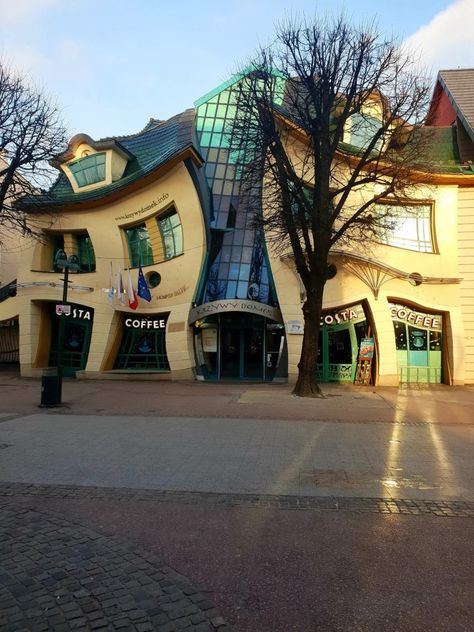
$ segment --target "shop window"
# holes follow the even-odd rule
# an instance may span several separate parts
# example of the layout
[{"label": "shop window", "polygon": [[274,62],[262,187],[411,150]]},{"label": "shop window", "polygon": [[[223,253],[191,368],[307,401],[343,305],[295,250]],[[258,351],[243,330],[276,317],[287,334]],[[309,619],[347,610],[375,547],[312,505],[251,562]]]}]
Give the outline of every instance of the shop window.
[{"label": "shop window", "polygon": [[440,383],[442,378],[442,315],[434,315],[416,311],[402,305],[391,304],[390,308],[393,322],[397,354],[397,361],[400,382]]},{"label": "shop window", "polygon": [[179,216],[175,210],[164,216],[160,216],[157,221],[162,239],[165,259],[169,259],[177,256],[183,253],[183,241],[182,228]]},{"label": "shop window", "polygon": [[393,205],[381,204],[376,207],[377,215],[383,219],[382,222],[391,225],[382,230],[379,238],[380,242],[385,244],[419,252],[430,253],[434,252],[431,230],[431,206],[419,204],[413,205]]},{"label": "shop window", "polygon": [[145,266],[153,264],[153,254],[148,231],[144,223],[124,230],[127,240],[131,267]]},{"label": "shop window", "polygon": [[99,152],[83,157],[68,164],[69,169],[76,180],[77,186],[81,188],[93,184],[104,181],[106,169],[105,168],[106,156],[105,152]]},{"label": "shop window", "polygon": [[121,345],[115,362],[114,369],[169,371],[169,365],[166,352],[165,341],[165,329],[155,331],[151,330],[135,329],[125,329]]}]

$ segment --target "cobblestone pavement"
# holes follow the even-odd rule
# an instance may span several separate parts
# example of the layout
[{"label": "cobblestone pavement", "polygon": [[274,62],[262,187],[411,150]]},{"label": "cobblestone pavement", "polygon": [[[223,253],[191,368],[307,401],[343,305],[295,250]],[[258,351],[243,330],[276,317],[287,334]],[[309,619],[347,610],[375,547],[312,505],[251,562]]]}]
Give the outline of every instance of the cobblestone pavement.
[{"label": "cobblestone pavement", "polygon": [[0,515],[0,631],[63,632],[69,631],[120,630],[171,632],[177,630],[194,630],[203,632],[229,629],[211,601],[190,584],[187,579],[165,565],[159,557],[136,546],[126,546],[114,538],[108,537],[54,515],[2,501]]},{"label": "cobblestone pavement", "polygon": [[431,515],[441,517],[453,517],[474,518],[474,502],[441,500],[436,501],[403,499],[354,497],[325,497],[258,494],[233,494],[153,490],[55,485],[42,485],[15,483],[0,483],[0,497],[23,497],[65,499],[109,500],[123,502],[149,501],[223,507],[248,507],[292,510],[345,511],[363,513],[413,515]]}]

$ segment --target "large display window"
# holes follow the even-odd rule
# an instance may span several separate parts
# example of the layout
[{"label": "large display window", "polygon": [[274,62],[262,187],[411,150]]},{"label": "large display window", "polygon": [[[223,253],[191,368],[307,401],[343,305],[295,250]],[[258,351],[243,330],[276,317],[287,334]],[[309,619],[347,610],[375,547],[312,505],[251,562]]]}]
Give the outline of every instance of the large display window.
[{"label": "large display window", "polygon": [[358,304],[340,310],[322,313],[318,350],[317,379],[321,382],[344,382],[353,383],[356,375],[358,352],[360,342],[368,333],[368,325],[362,305]]},{"label": "large display window", "polygon": [[123,370],[170,371],[166,350],[166,342],[165,337],[166,325],[169,314],[162,314],[142,316],[125,314],[123,318],[123,331],[120,345],[113,368],[117,370]]},{"label": "large display window", "polygon": [[85,369],[87,363],[91,338],[94,312],[93,308],[76,304],[68,304],[61,314],[57,314],[55,305],[49,305],[52,326],[51,331],[51,341],[49,357],[49,365],[60,367],[61,375],[65,377],[75,377],[76,372]]},{"label": "large display window", "polygon": [[443,320],[441,314],[430,314],[415,310],[407,306],[391,303],[390,308],[394,329],[397,354],[397,361],[400,383],[442,383],[442,328]]}]

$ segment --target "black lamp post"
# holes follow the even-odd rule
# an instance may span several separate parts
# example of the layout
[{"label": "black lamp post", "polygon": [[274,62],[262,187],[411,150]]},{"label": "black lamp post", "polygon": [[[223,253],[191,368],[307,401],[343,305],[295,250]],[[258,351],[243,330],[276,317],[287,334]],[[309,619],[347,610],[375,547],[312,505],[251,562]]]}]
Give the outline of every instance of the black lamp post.
[{"label": "black lamp post", "polygon": [[64,306],[67,301],[68,286],[68,282],[69,271],[74,272],[78,272],[80,268],[79,258],[74,254],[67,257],[66,252],[61,249],[57,251],[54,262],[56,269],[64,272],[63,287],[63,296],[62,301]]},{"label": "black lamp post", "polygon": [[54,264],[55,270],[64,272],[62,302],[63,308],[59,316],[57,359],[56,366],[53,371],[43,375],[41,393],[41,407],[53,407],[61,404],[62,392],[62,367],[61,358],[63,343],[63,333],[64,329],[62,319],[66,318],[65,309],[67,299],[69,278],[69,272],[78,272],[80,268],[80,263],[78,258],[75,254],[68,256],[64,250],[60,248],[55,255]]}]

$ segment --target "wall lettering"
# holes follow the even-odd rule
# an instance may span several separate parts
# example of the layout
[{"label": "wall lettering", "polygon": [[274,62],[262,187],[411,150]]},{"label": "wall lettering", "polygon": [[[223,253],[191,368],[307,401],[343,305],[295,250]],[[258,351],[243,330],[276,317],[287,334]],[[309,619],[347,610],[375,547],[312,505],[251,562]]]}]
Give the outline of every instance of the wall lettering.
[{"label": "wall lettering", "polygon": [[164,329],[166,326],[166,318],[155,319],[147,318],[137,319],[139,318],[125,318],[125,326],[129,328],[138,329]]},{"label": "wall lettering", "polygon": [[154,200],[149,204],[138,209],[125,214],[115,218],[116,221],[118,221],[126,219],[130,219],[134,217],[139,216],[152,210],[160,204],[165,201],[169,198],[169,193],[163,193],[161,196]]},{"label": "wall lettering", "polygon": [[417,312],[407,307],[396,305],[391,305],[390,308],[392,319],[395,320],[405,321],[415,326],[420,326],[425,328],[436,329],[440,330],[442,326],[442,317],[439,315],[431,315]]}]

